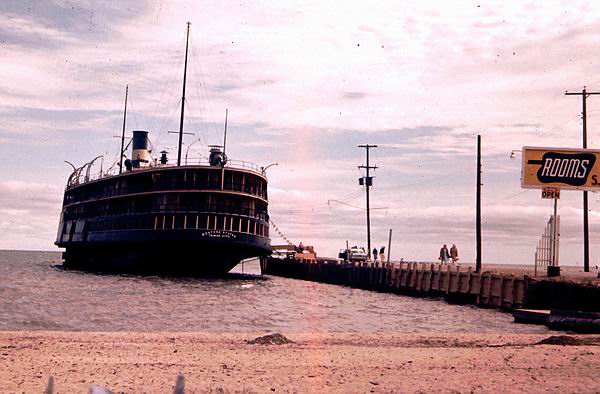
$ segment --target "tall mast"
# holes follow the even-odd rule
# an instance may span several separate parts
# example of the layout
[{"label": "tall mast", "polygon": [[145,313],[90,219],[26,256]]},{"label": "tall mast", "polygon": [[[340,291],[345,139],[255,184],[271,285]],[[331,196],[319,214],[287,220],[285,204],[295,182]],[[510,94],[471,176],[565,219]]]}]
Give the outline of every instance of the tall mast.
[{"label": "tall mast", "polygon": [[226,115],[225,119],[224,134],[223,150],[223,154],[225,157],[226,139],[227,127],[228,109],[226,109]]},{"label": "tall mast", "polygon": [[185,57],[184,69],[183,80],[183,85],[181,107],[181,114],[180,121],[179,134],[178,153],[177,166],[181,166],[181,154],[183,131],[184,112],[185,104],[185,94],[186,84],[187,64],[188,54],[189,32],[191,23],[187,22],[186,48]]},{"label": "tall mast", "polygon": [[122,173],[123,162],[124,146],[125,135],[126,121],[127,108],[128,90],[128,85],[126,85],[125,106],[124,111],[123,124],[121,140],[120,160],[119,169],[119,174]]}]

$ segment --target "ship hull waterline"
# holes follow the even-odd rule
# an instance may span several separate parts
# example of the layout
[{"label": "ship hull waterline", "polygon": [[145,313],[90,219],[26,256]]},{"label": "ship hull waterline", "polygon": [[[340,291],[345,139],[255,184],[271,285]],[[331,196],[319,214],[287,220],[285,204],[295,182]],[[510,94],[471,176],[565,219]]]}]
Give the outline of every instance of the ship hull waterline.
[{"label": "ship hull waterline", "polygon": [[114,274],[155,275],[166,276],[207,277],[219,277],[224,276],[242,260],[254,257],[263,257],[272,253],[269,245],[254,237],[250,237],[242,242],[233,242],[221,239],[177,240],[128,241],[118,242],[71,243],[63,253],[63,268],[83,271]]}]

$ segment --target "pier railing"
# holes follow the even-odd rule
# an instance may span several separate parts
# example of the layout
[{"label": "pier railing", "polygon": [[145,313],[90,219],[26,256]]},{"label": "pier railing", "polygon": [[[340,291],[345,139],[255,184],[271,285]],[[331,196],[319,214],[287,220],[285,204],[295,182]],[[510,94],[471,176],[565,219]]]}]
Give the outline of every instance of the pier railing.
[{"label": "pier railing", "polygon": [[527,282],[527,278],[489,272],[481,273],[473,272],[471,267],[461,270],[461,265],[446,265],[431,263],[405,262],[399,263],[371,263],[341,262],[334,260],[320,260],[315,263],[301,262],[291,259],[282,259],[270,258],[267,263],[266,272],[267,274],[341,285],[370,290],[418,296],[444,297],[451,302],[511,310],[524,306]]},{"label": "pier railing", "polygon": [[600,312],[600,286],[590,283],[581,283],[553,278],[533,278],[526,275],[519,276],[509,273],[486,272],[480,273],[474,272],[470,266],[448,265],[433,263],[406,262],[389,264],[361,263],[347,263],[332,259],[319,259],[313,262],[288,259],[268,258],[264,272],[267,274],[378,291],[421,297],[431,297],[444,298],[451,303],[470,304],[482,307],[509,310],[525,307],[531,309],[555,309]]}]

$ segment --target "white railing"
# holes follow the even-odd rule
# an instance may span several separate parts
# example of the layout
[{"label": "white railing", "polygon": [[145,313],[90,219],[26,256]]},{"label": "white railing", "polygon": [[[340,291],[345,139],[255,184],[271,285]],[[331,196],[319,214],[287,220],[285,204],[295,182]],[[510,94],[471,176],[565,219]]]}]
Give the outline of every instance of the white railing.
[{"label": "white railing", "polygon": [[547,224],[543,234],[537,245],[535,255],[535,260],[534,275],[537,276],[538,267],[547,269],[548,266],[558,266],[559,264],[558,258],[559,254],[559,240],[560,216],[551,216]]},{"label": "white railing", "polygon": [[[97,180],[119,175],[119,169],[118,164],[106,170],[101,170],[95,173],[91,173],[88,167],[88,163],[77,169],[70,175],[67,183],[67,187],[71,187]],[[265,174],[264,167],[261,167],[251,162],[236,160],[228,160],[224,167],[229,168],[249,170],[263,175]],[[186,157],[181,167],[199,166],[214,167],[209,164],[208,158],[204,157]],[[137,168],[133,171],[140,171],[158,168],[170,168],[177,167],[176,163],[161,164],[156,158],[148,167],[143,167]],[[128,172],[124,169],[123,173]]]}]

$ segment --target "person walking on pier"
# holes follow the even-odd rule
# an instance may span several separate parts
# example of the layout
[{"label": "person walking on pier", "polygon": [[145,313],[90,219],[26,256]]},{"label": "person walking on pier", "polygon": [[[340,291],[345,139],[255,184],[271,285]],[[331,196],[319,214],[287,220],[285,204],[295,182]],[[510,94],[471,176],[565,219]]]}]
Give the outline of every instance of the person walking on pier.
[{"label": "person walking on pier", "polygon": [[379,257],[381,262],[383,263],[388,262],[385,259],[385,246],[382,246],[379,251]]},{"label": "person walking on pier", "polygon": [[373,252],[373,259],[376,263],[377,262],[378,252],[377,248],[374,248],[372,254]]},{"label": "person walking on pier", "polygon": [[442,248],[440,250],[439,260],[440,260],[442,264],[447,264],[450,256],[446,244],[444,244]]},{"label": "person walking on pier", "polygon": [[457,262],[459,258],[458,257],[458,252],[457,248],[455,244],[454,243],[450,249],[450,256],[453,264]]}]

